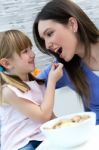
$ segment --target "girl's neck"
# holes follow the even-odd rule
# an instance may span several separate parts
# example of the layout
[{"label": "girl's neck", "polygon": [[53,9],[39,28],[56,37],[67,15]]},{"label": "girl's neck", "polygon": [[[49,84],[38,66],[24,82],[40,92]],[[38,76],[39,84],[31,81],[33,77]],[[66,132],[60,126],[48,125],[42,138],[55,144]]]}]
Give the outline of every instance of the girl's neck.
[{"label": "girl's neck", "polygon": [[26,75],[20,75],[18,76],[22,79],[21,80],[25,81],[29,81],[29,77],[28,74]]},{"label": "girl's neck", "polygon": [[17,73],[13,73],[9,71],[6,71],[4,72],[10,75],[15,75],[19,77],[22,81],[29,81],[29,77],[28,74],[20,73],[21,74]]}]

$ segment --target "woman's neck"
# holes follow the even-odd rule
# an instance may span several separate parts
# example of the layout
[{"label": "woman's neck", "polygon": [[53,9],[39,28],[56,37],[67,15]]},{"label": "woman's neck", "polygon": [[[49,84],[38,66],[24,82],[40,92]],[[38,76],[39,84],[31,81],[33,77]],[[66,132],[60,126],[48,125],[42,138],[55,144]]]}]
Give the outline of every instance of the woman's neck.
[{"label": "woman's neck", "polygon": [[93,70],[97,70],[95,71],[99,70],[99,42],[95,44],[91,44],[91,53],[89,54],[91,54],[90,58],[85,57],[84,59],[84,48],[85,47],[81,46],[80,50],[76,51],[79,53],[76,53],[80,56],[78,57],[81,57],[84,62],[85,63]]},{"label": "woman's neck", "polygon": [[95,71],[98,71],[99,69],[99,42],[96,44],[92,44],[91,47],[91,56],[90,60],[88,64],[91,69]]}]

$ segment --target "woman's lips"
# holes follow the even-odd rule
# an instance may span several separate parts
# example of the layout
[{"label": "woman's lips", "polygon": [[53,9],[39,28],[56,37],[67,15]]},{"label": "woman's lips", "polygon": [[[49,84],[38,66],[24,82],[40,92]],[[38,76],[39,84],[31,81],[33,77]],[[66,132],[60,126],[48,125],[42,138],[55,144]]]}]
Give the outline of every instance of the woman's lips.
[{"label": "woman's lips", "polygon": [[59,48],[54,50],[54,52],[58,54],[60,58],[63,58],[62,53],[62,47]]},{"label": "woman's lips", "polygon": [[57,52],[59,55],[62,53],[62,48],[59,48]]},{"label": "woman's lips", "polygon": [[62,52],[62,48],[61,47],[59,48],[54,50],[54,52],[60,55]]}]

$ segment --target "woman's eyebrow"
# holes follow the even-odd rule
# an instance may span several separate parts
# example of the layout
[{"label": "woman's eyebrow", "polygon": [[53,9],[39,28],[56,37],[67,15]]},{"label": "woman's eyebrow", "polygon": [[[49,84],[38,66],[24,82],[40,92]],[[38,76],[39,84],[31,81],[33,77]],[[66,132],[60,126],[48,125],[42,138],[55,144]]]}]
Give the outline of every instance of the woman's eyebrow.
[{"label": "woman's eyebrow", "polygon": [[45,29],[42,33],[40,37],[43,38],[43,35],[47,34],[45,33],[51,28],[46,28],[48,29]]},{"label": "woman's eyebrow", "polygon": [[44,36],[46,33],[47,32],[52,28],[47,28],[43,33]]}]

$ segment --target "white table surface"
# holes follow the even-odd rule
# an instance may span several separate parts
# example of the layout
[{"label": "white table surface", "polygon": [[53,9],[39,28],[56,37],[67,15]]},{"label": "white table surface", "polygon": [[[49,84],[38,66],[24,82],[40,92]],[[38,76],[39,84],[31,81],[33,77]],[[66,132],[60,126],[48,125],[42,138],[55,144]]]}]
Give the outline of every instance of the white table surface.
[{"label": "white table surface", "polygon": [[99,150],[99,125],[97,125],[94,130],[93,134],[87,142],[78,146],[71,148],[62,148],[55,146],[51,145],[51,143],[47,140],[46,140],[41,144],[40,145],[36,150]]}]

